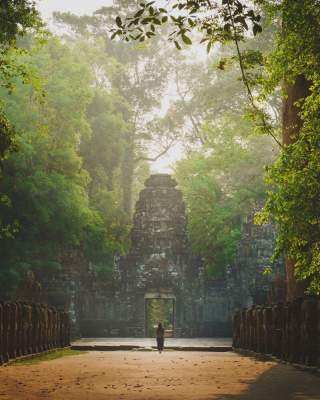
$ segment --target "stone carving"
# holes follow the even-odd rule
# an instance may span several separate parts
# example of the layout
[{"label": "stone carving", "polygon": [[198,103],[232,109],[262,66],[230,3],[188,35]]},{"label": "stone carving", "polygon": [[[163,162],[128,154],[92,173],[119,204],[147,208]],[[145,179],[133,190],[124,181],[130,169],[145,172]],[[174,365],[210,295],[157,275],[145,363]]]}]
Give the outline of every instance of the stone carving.
[{"label": "stone carving", "polygon": [[121,285],[119,293],[119,299],[125,299],[124,309],[127,328],[127,334],[135,336],[144,336],[145,328],[145,302],[148,297],[174,299],[174,332],[176,336],[192,336],[200,333],[201,321],[201,310],[204,301],[203,295],[203,272],[200,261],[192,256],[186,230],[186,221],[185,208],[180,191],[176,189],[176,182],[167,174],[157,174],[150,177],[146,182],[137,202],[133,222],[131,252],[119,261],[118,269]]},{"label": "stone carving", "polygon": [[136,204],[131,235],[131,250],[125,257],[121,257],[116,263],[114,283],[107,288],[96,284],[94,277],[91,282],[91,288],[87,285],[82,306],[80,328],[83,335],[92,336],[145,336],[146,328],[146,306],[148,299],[169,299],[174,305],[173,332],[175,336],[206,336],[230,334],[231,317],[228,306],[225,283],[206,284],[205,273],[201,260],[192,254],[187,232],[187,223],[184,203],[181,192],[176,188],[177,184],[171,176],[166,174],[154,174],[147,180]]},{"label": "stone carving", "polygon": [[263,317],[262,336],[263,334],[262,343],[263,343],[262,348],[262,352],[267,354],[271,354],[272,350],[272,308],[270,307],[264,307],[262,313],[263,313]]},{"label": "stone carving", "polygon": [[271,275],[267,275],[263,274],[265,267],[270,266],[270,259],[273,253],[275,243],[276,231],[274,225],[270,224],[260,226],[254,224],[254,216],[257,211],[262,208],[263,204],[259,204],[242,224],[241,237],[236,258],[233,264],[227,271],[227,282],[231,304],[230,306],[232,310],[245,308],[253,305],[272,304],[285,300],[284,267],[282,260],[272,265],[273,271]]},{"label": "stone carving", "polygon": [[283,310],[283,303],[280,303],[273,305],[272,310],[272,349],[271,353],[277,357],[280,357],[281,353],[282,333]]},{"label": "stone carving", "polygon": [[0,302],[0,339],[1,337],[0,344],[0,366],[4,361],[4,354],[5,350],[4,350],[6,346],[5,345],[5,339],[4,320],[4,306],[3,302]]},{"label": "stone carving", "polygon": [[317,348],[317,342],[319,334],[317,331],[317,323],[320,323],[320,315],[318,318],[317,312],[317,308],[320,303],[315,297],[309,297],[304,300],[301,307],[301,323],[299,327],[300,329],[301,344],[300,353],[300,359],[296,360],[304,364],[311,365],[315,365],[317,362],[317,353],[320,358],[320,349]]},{"label": "stone carving", "polygon": [[[38,304],[0,302],[0,365],[10,359],[14,359],[22,355],[30,354],[45,351],[52,348],[69,346],[70,342],[70,326],[68,313],[64,311],[58,311],[53,307],[50,308],[44,305]],[[56,318],[48,318],[51,311]]]},{"label": "stone carving", "polygon": [[[229,269],[226,276],[210,279],[206,274],[201,260],[192,254],[187,231],[187,223],[184,203],[176,182],[169,174],[154,174],[147,180],[136,204],[131,235],[131,249],[128,255],[115,259],[114,275],[105,280],[100,279],[88,261],[73,249],[66,249],[61,260],[62,270],[54,275],[40,278],[42,294],[47,296],[40,301],[69,310],[74,336],[144,336],[146,332],[146,309],[148,300],[158,298],[170,300],[174,305],[174,336],[218,336],[231,335],[232,314],[235,309],[241,309],[255,303],[264,303],[282,295],[282,281],[280,273],[273,287],[269,278],[263,277],[262,270],[268,263],[273,250],[275,234],[274,226],[270,225],[264,227],[254,226],[252,214],[243,225],[238,254],[233,267]],[[245,313],[241,320],[245,317],[250,335],[246,337],[252,346],[258,346],[261,340],[261,329],[254,325],[252,313]],[[261,321],[269,316],[261,317]],[[49,315],[49,319],[55,315]]]},{"label": "stone carving", "polygon": [[[253,307],[240,313],[236,313],[233,320],[234,324],[234,331],[233,344],[235,348],[239,348],[251,350],[258,353],[271,354],[283,360],[295,363],[299,363],[313,366],[320,365],[320,348],[319,344],[320,322],[320,301],[319,297],[306,297],[297,299],[295,301],[286,303],[279,303],[271,307]],[[242,317],[246,313],[249,318]]]}]

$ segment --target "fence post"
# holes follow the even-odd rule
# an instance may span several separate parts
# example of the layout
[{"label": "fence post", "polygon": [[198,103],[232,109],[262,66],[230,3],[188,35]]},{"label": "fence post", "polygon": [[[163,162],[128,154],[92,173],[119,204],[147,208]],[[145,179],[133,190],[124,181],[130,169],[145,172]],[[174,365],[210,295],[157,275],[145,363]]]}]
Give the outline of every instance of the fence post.
[{"label": "fence post", "polygon": [[317,366],[319,366],[320,368],[320,299],[318,299],[317,304]]},{"label": "fence post", "polygon": [[271,307],[264,307],[263,312],[263,352],[267,354],[271,354],[272,350],[272,311]]},{"label": "fence post", "polygon": [[232,344],[234,348],[239,348],[240,330],[240,312],[238,311],[236,311],[233,316],[233,344]]},{"label": "fence post", "polygon": [[0,301],[0,364],[1,366],[4,362],[4,322],[3,324],[4,315],[3,317],[4,311],[4,307],[3,302]]},{"label": "fence post", "polygon": [[289,332],[289,362],[299,362],[301,355],[301,331],[302,317],[301,319],[303,298],[299,298],[294,300],[291,304],[291,318]]},{"label": "fence post", "polygon": [[299,362],[308,365],[316,365],[317,361],[318,354],[317,343],[317,331],[318,317],[317,312],[318,300],[312,297],[308,297],[303,300],[301,307],[301,318],[300,335],[301,339],[300,352]]},{"label": "fence post", "polygon": [[278,303],[272,307],[272,329],[273,333],[272,338],[272,354],[277,357],[281,357],[282,339],[282,335],[283,331],[282,328],[284,309],[283,303]]}]

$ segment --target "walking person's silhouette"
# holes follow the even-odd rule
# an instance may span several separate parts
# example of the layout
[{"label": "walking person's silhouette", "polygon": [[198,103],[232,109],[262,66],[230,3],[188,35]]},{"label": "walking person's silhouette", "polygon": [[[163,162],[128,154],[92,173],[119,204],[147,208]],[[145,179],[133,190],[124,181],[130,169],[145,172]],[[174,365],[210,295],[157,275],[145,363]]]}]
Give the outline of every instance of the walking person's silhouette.
[{"label": "walking person's silhouette", "polygon": [[164,329],[161,322],[159,322],[156,332],[157,347],[160,354],[163,350],[164,346]]}]

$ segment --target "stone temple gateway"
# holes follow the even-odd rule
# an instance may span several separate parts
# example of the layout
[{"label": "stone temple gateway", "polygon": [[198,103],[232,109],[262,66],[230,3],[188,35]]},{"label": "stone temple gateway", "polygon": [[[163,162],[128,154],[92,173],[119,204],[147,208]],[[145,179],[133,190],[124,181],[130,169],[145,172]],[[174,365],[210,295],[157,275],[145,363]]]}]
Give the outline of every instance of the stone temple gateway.
[{"label": "stone temple gateway", "polygon": [[186,230],[186,220],[185,209],[181,193],[176,187],[176,183],[169,175],[159,174],[150,177],[146,182],[146,187],[141,193],[137,203],[133,222],[132,237],[132,244],[130,253],[119,261],[118,271],[121,284],[119,297],[125,299],[124,312],[130,336],[144,336],[146,327],[146,306],[149,299],[167,299],[172,301],[173,309],[173,328],[175,336],[192,336],[199,335],[201,327],[204,297],[203,269],[198,259],[192,256]]},{"label": "stone temple gateway", "polygon": [[[87,260],[79,257],[77,252],[70,249],[67,260],[62,260],[63,268],[51,276],[47,273],[41,282],[43,291],[43,302],[68,310],[72,318],[75,335],[86,337],[143,337],[153,332],[150,315],[158,304],[164,305],[167,311],[166,326],[177,337],[219,337],[231,335],[231,316],[235,310],[255,303],[266,304],[278,299],[281,287],[263,275],[263,270],[272,254],[275,240],[275,228],[271,224],[263,227],[253,225],[252,216],[242,223],[241,238],[238,251],[233,264],[228,267],[224,277],[207,277],[202,261],[192,253],[187,231],[187,224],[184,201],[175,181],[169,174],[154,174],[147,180],[136,204],[131,235],[131,249],[129,254],[115,261],[113,277],[99,275]],[[281,283],[282,265],[274,267],[277,281]]]},{"label": "stone temple gateway", "polygon": [[213,288],[206,288],[204,270],[200,259],[192,255],[187,233],[187,225],[185,207],[181,193],[176,187],[177,183],[168,174],[154,174],[147,180],[136,204],[131,235],[131,248],[130,253],[116,261],[114,282],[109,286],[99,281],[93,276],[87,276],[78,290],[81,294],[77,306],[76,319],[81,335],[89,337],[106,336],[145,337],[147,332],[147,310],[151,300],[167,301],[171,308],[173,336],[178,337],[221,336],[230,334],[230,314],[224,285],[217,285]]},{"label": "stone temple gateway", "polygon": [[[231,316],[235,310],[256,303],[265,304],[275,299],[278,286],[273,288],[263,274],[263,269],[272,254],[275,238],[275,230],[273,226],[258,227],[253,224],[252,217],[243,222],[238,252],[232,265],[228,267],[225,276],[211,278],[207,276],[201,260],[193,255],[188,237],[185,208],[181,193],[176,187],[176,183],[168,174],[155,174],[147,180],[136,204],[131,235],[131,249],[129,254],[115,261],[113,276],[101,276],[89,262],[70,249],[67,259],[61,261],[64,266],[60,271],[52,272],[52,277],[47,273],[41,281],[43,302],[69,311],[73,325],[74,336],[91,337],[143,337],[154,334],[154,324],[161,319],[175,337],[219,337],[231,335]],[[280,270],[277,266],[276,271],[278,281]]]}]

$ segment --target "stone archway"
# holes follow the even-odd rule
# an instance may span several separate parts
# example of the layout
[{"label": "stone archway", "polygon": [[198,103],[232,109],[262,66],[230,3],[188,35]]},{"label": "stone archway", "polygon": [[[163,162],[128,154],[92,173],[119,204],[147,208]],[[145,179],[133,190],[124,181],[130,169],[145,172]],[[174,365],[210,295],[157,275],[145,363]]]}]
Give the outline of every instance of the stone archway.
[{"label": "stone archway", "polygon": [[[117,260],[112,282],[99,282],[95,279],[89,280],[91,291],[81,298],[83,306],[80,319],[80,331],[85,336],[145,337],[147,320],[145,305],[153,299],[171,302],[172,324],[174,337],[220,336],[229,322],[227,307],[228,300],[224,288],[220,285],[209,287],[205,280],[205,271],[201,260],[192,254],[187,229],[187,219],[181,191],[176,188],[177,183],[169,174],[155,174],[148,178],[136,204],[131,235],[131,248],[128,254]],[[219,313],[217,311],[222,302],[226,311]],[[90,295],[90,306],[86,307],[84,300]]]},{"label": "stone archway", "polygon": [[157,292],[150,292],[145,294],[145,337],[154,337],[156,327],[159,321],[163,324],[167,337],[173,337],[175,330],[176,312],[175,314],[176,306],[176,297],[174,294]]},{"label": "stone archway", "polygon": [[144,336],[146,332],[146,305],[151,299],[168,300],[172,301],[174,336],[194,336],[200,334],[201,322],[198,317],[202,314],[197,310],[203,306],[204,279],[203,267],[198,259],[192,255],[187,233],[187,223],[184,204],[181,192],[176,189],[177,182],[168,174],[156,174],[151,176],[146,182],[137,202],[133,219],[132,242],[130,253],[121,259],[118,265],[118,271],[121,284],[119,298],[125,298],[128,312],[127,319],[130,336]]}]

